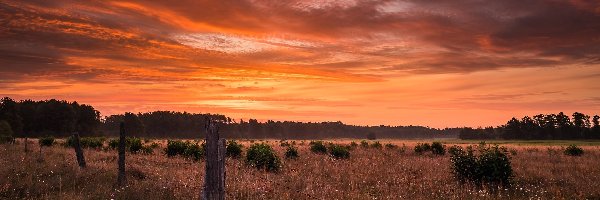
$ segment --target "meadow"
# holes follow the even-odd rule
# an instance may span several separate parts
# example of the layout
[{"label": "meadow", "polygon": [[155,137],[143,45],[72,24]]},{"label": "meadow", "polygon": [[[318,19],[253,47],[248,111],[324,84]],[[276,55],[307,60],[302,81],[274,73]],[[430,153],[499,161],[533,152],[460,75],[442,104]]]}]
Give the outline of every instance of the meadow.
[{"label": "meadow", "polygon": [[[226,199],[596,199],[600,198],[600,147],[598,142],[565,141],[516,142],[496,141],[509,149],[514,174],[513,183],[510,188],[499,188],[483,187],[457,181],[452,174],[450,155],[415,154],[414,149],[415,144],[432,140],[378,140],[384,146],[380,148],[366,148],[359,146],[350,152],[349,159],[335,159],[325,154],[316,154],[310,151],[307,140],[288,141],[298,148],[299,158],[287,160],[284,156],[285,147],[280,146],[280,140],[239,140],[246,150],[251,144],[264,142],[272,146],[281,159],[283,167],[277,172],[268,172],[248,166],[242,157],[237,159],[226,158]],[[35,139],[29,139],[29,152],[24,152],[24,141],[20,140],[15,144],[0,144],[0,199],[198,199],[201,190],[204,174],[204,162],[178,157],[167,157],[164,152],[166,141],[153,141],[160,145],[150,154],[127,154],[126,163],[128,185],[122,188],[116,187],[117,173],[117,151],[109,149],[84,149],[87,168],[78,168],[73,148],[68,148],[58,145],[43,147],[40,155],[38,143]],[[562,153],[564,146],[574,143],[580,144],[586,152],[581,156],[567,156]],[[479,141],[443,140],[446,146],[475,144]],[[338,144],[350,144],[361,140],[326,140]],[[387,143],[396,144],[398,148],[385,148]]]}]

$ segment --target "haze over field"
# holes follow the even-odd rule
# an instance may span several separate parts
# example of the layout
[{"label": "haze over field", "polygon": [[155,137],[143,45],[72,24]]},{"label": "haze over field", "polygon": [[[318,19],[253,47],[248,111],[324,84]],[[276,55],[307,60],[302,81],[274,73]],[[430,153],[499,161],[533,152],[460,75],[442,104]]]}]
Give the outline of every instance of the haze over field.
[{"label": "haze over field", "polygon": [[600,2],[591,0],[551,1],[542,0],[522,1],[511,0],[503,1],[328,1],[82,1],[56,0],[52,1],[0,1],[0,96],[9,96],[16,99],[66,99],[92,105],[104,115],[161,110],[220,113],[235,118],[249,118],[304,121],[342,121],[347,124],[368,125],[420,125],[436,127],[503,125],[509,118],[542,113],[600,113]]}]

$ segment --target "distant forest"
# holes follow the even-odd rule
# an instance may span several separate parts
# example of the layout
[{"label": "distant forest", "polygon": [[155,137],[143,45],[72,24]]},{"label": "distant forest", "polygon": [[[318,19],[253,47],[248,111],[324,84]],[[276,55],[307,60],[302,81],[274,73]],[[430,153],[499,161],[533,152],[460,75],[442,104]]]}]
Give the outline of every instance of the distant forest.
[{"label": "distant forest", "polygon": [[598,115],[594,115],[590,120],[590,116],[577,112],[573,113],[571,118],[562,112],[555,114],[539,114],[532,117],[526,116],[521,119],[513,118],[504,125],[496,127],[476,128],[463,128],[459,134],[459,139],[512,139],[525,140],[562,139],[566,140],[575,139],[600,139],[600,126],[599,122],[600,118]]},{"label": "distant forest", "polygon": [[457,128],[438,129],[420,126],[361,126],[347,125],[340,122],[316,122],[272,121],[260,122],[255,119],[243,120],[235,120],[224,115],[214,114],[200,114],[183,112],[163,111],[158,111],[142,113],[127,113],[119,115],[111,115],[102,118],[99,111],[95,110],[93,106],[79,103],[53,99],[41,101],[23,100],[18,102],[6,96],[0,103],[0,124],[8,124],[14,137],[35,137],[46,136],[65,137],[75,132],[83,136],[117,136],[120,122],[124,122],[127,134],[131,136],[153,138],[203,138],[205,133],[204,126],[208,118],[220,122],[220,133],[227,138],[249,138],[260,139],[264,138],[293,139],[360,138],[366,139],[387,138],[456,138],[461,129]]}]

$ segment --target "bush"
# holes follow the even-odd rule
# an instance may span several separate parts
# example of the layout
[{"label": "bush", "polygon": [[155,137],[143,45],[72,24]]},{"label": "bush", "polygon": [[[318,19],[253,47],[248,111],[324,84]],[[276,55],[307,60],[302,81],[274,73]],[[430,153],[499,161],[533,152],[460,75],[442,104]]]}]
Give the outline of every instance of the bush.
[{"label": "bush", "polygon": [[414,149],[415,153],[420,154],[424,153],[431,150],[431,146],[427,143],[417,143],[417,144]]},{"label": "bush", "polygon": [[339,145],[331,145],[330,148],[330,154],[333,158],[340,159],[348,159],[350,156],[349,150],[347,147]]},{"label": "bush", "polygon": [[366,148],[370,147],[369,146],[369,143],[367,141],[363,140],[360,142],[361,147]]},{"label": "bush", "polygon": [[165,150],[165,152],[169,158],[170,157],[177,156],[177,155],[197,161],[203,158],[205,154],[205,144],[200,145],[197,143],[185,142],[177,140],[168,140],[167,142],[167,146]]},{"label": "bush", "polygon": [[39,138],[38,142],[40,146],[52,146],[55,142],[55,138],[51,136],[45,136],[47,137],[43,137]]},{"label": "bush", "polygon": [[398,147],[399,146],[390,143],[386,143],[388,144],[385,144],[385,147],[388,149],[394,149]]},{"label": "bush", "polygon": [[110,139],[108,143],[109,148],[113,149],[117,149],[119,144],[119,139]]},{"label": "bush", "polygon": [[155,148],[161,147],[160,146],[158,143],[152,142],[153,143],[149,146],[154,149]]},{"label": "bush", "polygon": [[584,151],[583,149],[573,144],[571,145],[570,145],[564,150],[564,154],[566,155],[573,156],[579,156],[583,155]]},{"label": "bush", "polygon": [[226,149],[226,155],[227,157],[238,158],[241,156],[243,146],[235,141],[234,140],[230,140],[227,144]]},{"label": "bush", "polygon": [[446,152],[445,145],[439,142],[433,142],[430,147],[431,148],[431,152],[436,155],[444,155]]},{"label": "bush", "polygon": [[246,159],[246,163],[259,169],[263,169],[270,172],[279,170],[281,166],[280,160],[273,150],[270,145],[263,143],[258,144],[254,144],[250,146],[247,152]]},{"label": "bush", "polygon": [[153,154],[153,148],[151,146],[147,145],[146,145],[142,147],[140,151],[143,154],[150,155],[148,154]]},{"label": "bush", "polygon": [[130,152],[135,153],[139,152],[143,147],[143,144],[141,139],[139,138],[135,138],[135,137],[133,138],[127,138],[126,141],[126,145],[128,148]]},{"label": "bush", "polygon": [[[125,147],[129,152],[136,153],[140,151],[143,151],[143,149],[142,149],[144,146],[142,142],[142,139],[134,137],[126,137],[125,140]],[[110,139],[108,143],[109,148],[113,149],[117,149],[119,144],[119,139],[117,138],[115,139]]]},{"label": "bush", "polygon": [[355,148],[359,145],[355,142],[353,140],[350,144],[350,146],[353,148]]},{"label": "bush", "polygon": [[[96,149],[104,147],[103,146],[103,144],[106,139],[102,137],[81,137],[80,140],[80,144],[82,148],[96,148]],[[68,137],[65,143],[65,146],[68,147],[74,147],[74,144],[75,140],[73,136],[69,136],[71,137]],[[117,142],[117,147],[118,145],[118,140]]]},{"label": "bush", "polygon": [[375,148],[380,149],[384,146],[378,141],[376,141],[370,145],[372,147],[370,148]]},{"label": "bush", "polygon": [[325,145],[324,145],[322,141],[314,141],[310,143],[310,150],[314,153],[323,154],[327,153],[327,149]]},{"label": "bush", "polygon": [[462,149],[460,146],[454,145],[452,146],[448,149],[448,153],[451,155],[455,155],[455,154],[459,153],[460,149],[461,151]]},{"label": "bush", "polygon": [[491,184],[493,185],[500,184],[504,186],[509,186],[513,176],[513,172],[508,152],[505,148],[496,146],[479,147],[477,156],[470,145],[465,151],[461,147],[455,146],[449,151],[451,154],[452,169],[456,178],[462,182],[466,181],[478,184]]},{"label": "bush", "polygon": [[297,150],[298,149],[293,146],[288,146],[286,150],[285,155],[286,159],[296,159],[300,156],[299,155]]},{"label": "bush", "polygon": [[191,159],[195,161],[198,161],[204,158],[205,153],[204,144],[200,145],[197,143],[192,144],[191,142],[185,142],[185,148],[182,154],[184,157]]},{"label": "bush", "polygon": [[167,142],[167,146],[165,150],[165,153],[170,157],[179,155],[183,155],[186,149],[187,149],[187,145],[185,142],[181,141],[172,140],[168,140]]}]

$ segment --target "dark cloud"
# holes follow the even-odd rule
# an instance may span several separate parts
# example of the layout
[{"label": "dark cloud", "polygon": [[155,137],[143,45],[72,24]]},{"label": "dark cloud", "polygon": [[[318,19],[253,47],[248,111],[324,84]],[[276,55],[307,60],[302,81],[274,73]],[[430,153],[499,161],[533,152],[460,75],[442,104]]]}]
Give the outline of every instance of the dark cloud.
[{"label": "dark cloud", "polygon": [[[167,73],[190,73],[215,67],[227,68],[245,66],[291,66],[340,71],[362,68],[372,68],[419,73],[460,73],[503,68],[542,67],[568,65],[598,65],[600,61],[600,3],[596,1],[576,1],[518,0],[496,1],[467,0],[457,1],[429,1],[425,0],[336,2],[325,4],[309,1],[197,1],[187,0],[174,2],[137,0],[116,2],[59,0],[55,1],[20,1],[0,3],[0,61],[0,75],[4,78],[16,78],[20,74],[40,75],[59,71],[66,76],[70,75],[76,80],[92,80],[106,73],[114,74],[115,68],[136,68],[151,69]],[[313,42],[318,46],[305,47],[280,44],[278,49],[239,55],[219,52],[209,49],[194,48],[176,41],[172,36],[178,34],[191,34],[197,32],[218,32],[227,35],[256,38],[282,35]],[[103,59],[102,63],[74,63],[69,60],[81,57]],[[80,66],[102,68],[97,70],[79,70]],[[267,44],[279,45],[262,41]]]}]

